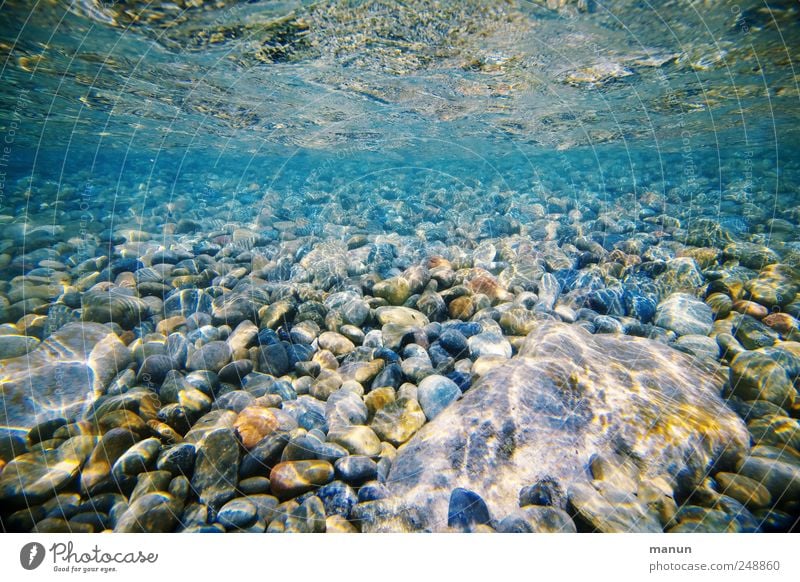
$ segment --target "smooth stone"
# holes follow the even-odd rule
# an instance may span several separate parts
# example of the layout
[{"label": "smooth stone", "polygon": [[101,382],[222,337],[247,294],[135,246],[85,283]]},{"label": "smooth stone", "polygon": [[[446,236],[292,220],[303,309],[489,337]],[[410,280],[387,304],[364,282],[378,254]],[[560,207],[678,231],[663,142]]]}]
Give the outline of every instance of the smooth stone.
[{"label": "smooth stone", "polygon": [[0,473],[0,503],[9,508],[21,505],[36,505],[54,496],[73,481],[94,449],[97,438],[90,436],[75,436],[65,441],[58,449],[35,452],[23,453],[8,463]]},{"label": "smooth stone", "polygon": [[334,475],[334,468],[329,462],[314,460],[304,460],[300,461],[291,461],[279,463],[272,468],[269,476],[272,493],[280,499],[289,499],[326,484],[332,480]]},{"label": "smooth stone", "polygon": [[423,410],[427,419],[430,421],[438,415],[450,404],[456,400],[462,395],[458,385],[447,377],[438,375],[430,375],[423,379],[418,386],[418,395],[419,403]]},{"label": "smooth stone", "polygon": [[6,359],[13,358],[25,355],[34,350],[40,342],[37,338],[23,335],[0,335],[0,359]]},{"label": "smooth stone", "polygon": [[114,528],[114,533],[164,533],[173,531],[178,523],[178,517],[183,509],[183,504],[174,498],[169,493],[161,492],[152,492],[144,495],[135,500],[120,517]]},{"label": "smooth stone", "polygon": [[108,323],[113,322],[125,329],[130,329],[146,320],[152,313],[150,306],[141,298],[125,293],[123,289],[113,288],[108,291],[89,291],[82,296],[82,319],[86,322]]},{"label": "smooth stone", "polygon": [[188,477],[192,477],[196,459],[196,450],[195,445],[188,443],[181,443],[162,451],[158,458],[156,465],[156,469],[169,471],[172,475],[184,475]]},{"label": "smooth stone", "polygon": [[375,309],[375,316],[381,325],[391,324],[396,324],[406,326],[410,326],[423,327],[429,323],[428,318],[422,313],[416,310],[405,307],[386,306]]},{"label": "smooth stone", "polygon": [[732,389],[732,393],[746,401],[753,400],[764,400],[787,409],[793,406],[797,396],[793,380],[800,371],[800,360],[797,356],[779,348],[762,348],[755,350],[738,353],[731,362],[730,369],[730,382]]},{"label": "smooth stone", "polygon": [[321,349],[327,350],[337,356],[342,356],[351,352],[356,348],[352,341],[340,334],[335,332],[328,331],[321,334],[317,339],[318,344]]},{"label": "smooth stone", "polygon": [[[742,420],[721,399],[724,378],[714,363],[696,360],[660,342],[629,336],[593,335],[578,326],[542,320],[521,346],[518,355],[484,375],[463,396],[420,429],[398,452],[385,482],[392,492],[392,500],[381,500],[387,512],[372,513],[374,521],[361,520],[361,529],[366,532],[441,531],[446,520],[450,492],[457,487],[472,490],[484,499],[492,516],[507,516],[517,509],[520,489],[549,477],[565,492],[575,484],[593,488],[585,464],[596,455],[613,459],[621,445],[635,457],[640,478],[663,478],[670,482],[680,479],[686,489],[699,484],[713,464],[720,469],[734,464],[748,449],[750,437]],[[597,522],[608,519],[622,528],[623,520],[602,513],[617,506],[613,496],[598,506]],[[634,527],[634,531],[662,531],[659,519],[655,513]],[[627,517],[651,515],[648,508],[625,508]],[[626,507],[636,499],[634,493],[615,494]],[[585,506],[592,508],[589,497]]]},{"label": "smooth stone", "polygon": [[335,474],[336,478],[340,479],[352,485],[359,485],[368,481],[377,479],[378,471],[378,464],[368,456],[352,455],[337,460],[334,464]]},{"label": "smooth stone", "polygon": [[112,429],[101,438],[93,451],[81,473],[80,481],[81,489],[84,493],[92,493],[96,487],[100,486],[110,479],[112,467],[119,458],[138,441],[137,436],[129,430],[123,429]]},{"label": "smooth stone", "polygon": [[710,332],[713,321],[713,313],[708,305],[692,296],[684,293],[674,293],[658,305],[654,321],[655,325],[673,331],[678,335],[706,335]]},{"label": "smooth stone", "polygon": [[148,438],[137,443],[127,450],[114,464],[112,468],[112,475],[120,479],[124,476],[134,476],[151,468],[155,461],[161,448],[161,443],[159,439],[155,438]]},{"label": "smooth stone", "polygon": [[326,519],[326,533],[358,533],[356,527],[340,515],[329,515]]},{"label": "smooth stone", "polygon": [[262,440],[277,430],[279,422],[272,411],[268,408],[257,406],[248,406],[239,413],[233,425],[243,445],[246,449],[250,449],[254,447]]},{"label": "smooth stone", "polygon": [[468,531],[478,524],[489,524],[491,520],[487,506],[483,499],[475,492],[462,488],[456,488],[451,492],[449,503],[447,523],[448,527],[454,528],[459,530]]},{"label": "smooth stone", "polygon": [[476,360],[478,357],[491,355],[509,358],[512,356],[512,346],[501,334],[493,332],[485,332],[473,336],[469,338],[468,342],[470,357]]},{"label": "smooth stone", "polygon": [[190,355],[187,364],[187,368],[192,371],[203,370],[209,370],[214,372],[218,372],[230,361],[231,355],[231,350],[228,344],[223,341],[211,341]]},{"label": "smooth stone", "polygon": [[358,394],[346,389],[340,389],[328,396],[325,406],[325,418],[329,427],[332,429],[338,427],[346,427],[352,425],[362,425],[366,423],[369,415],[369,410],[363,399]]},{"label": "smooth stone", "polygon": [[330,430],[327,437],[330,442],[341,445],[352,455],[374,456],[379,454],[381,450],[380,440],[374,431],[370,427],[357,425],[353,425],[348,427],[337,427]]},{"label": "smooth stone", "polygon": [[375,413],[370,425],[381,440],[389,442],[394,445],[398,446],[408,441],[426,422],[426,416],[418,401],[412,398],[399,398],[395,401],[387,404]]},{"label": "smooth stone", "polygon": [[732,473],[720,472],[715,475],[716,480],[722,493],[735,499],[745,505],[753,509],[766,508],[771,504],[772,497],[766,487],[759,482],[742,475]]},{"label": "smooth stone", "polygon": [[778,460],[752,456],[748,456],[741,461],[737,467],[738,473],[756,481],[765,487],[771,494],[774,502],[779,503],[783,500],[796,499],[800,496],[800,466],[786,463]]},{"label": "smooth stone", "polygon": [[237,485],[240,459],[239,448],[239,443],[232,429],[228,428],[217,428],[209,433],[205,438],[202,444],[198,446],[194,472],[191,483],[193,488],[197,493],[201,503],[217,509],[235,496],[235,489]]},{"label": "smooth stone", "polygon": [[253,525],[257,518],[257,506],[247,499],[242,498],[238,498],[230,501],[221,507],[217,515],[217,522],[221,524],[228,530],[246,529]]},{"label": "smooth stone", "polygon": [[569,514],[562,510],[554,507],[530,506],[518,510],[507,516],[498,524],[497,529],[498,533],[576,533],[576,526]]},{"label": "smooth stone", "polygon": [[130,351],[109,327],[96,323],[68,323],[39,344],[35,349],[23,356],[0,361],[0,374],[3,378],[3,389],[0,393],[0,426],[27,428],[46,420],[73,416],[86,410],[120,371],[126,368],[132,360]]},{"label": "smooth stone", "polygon": [[719,358],[720,352],[720,348],[715,339],[704,335],[682,335],[675,342],[675,346],[680,349],[697,357],[715,360]]},{"label": "smooth stone", "polygon": [[639,503],[635,495],[616,491],[608,492],[605,495],[590,484],[575,484],[569,489],[568,496],[569,504],[576,513],[576,519],[578,518],[590,528],[603,533],[627,533],[636,532],[657,533],[662,531],[662,526],[658,519],[648,512],[646,508]]},{"label": "smooth stone", "polygon": [[353,507],[357,504],[358,500],[357,496],[353,488],[349,485],[340,481],[333,481],[316,490],[315,495],[322,501],[326,515],[339,515],[345,518],[349,517]]},{"label": "smooth stone", "polygon": [[273,344],[269,345],[263,345],[258,348],[257,355],[257,367],[258,371],[278,377],[286,374],[289,370],[289,360],[285,349],[282,344]]},{"label": "smooth stone", "polygon": [[276,433],[263,440],[251,450],[243,457],[239,473],[240,478],[244,478],[261,475],[268,475],[272,468],[279,463],[283,452],[291,438],[289,433]]},{"label": "smooth stone", "polygon": [[302,504],[291,512],[291,515],[286,519],[284,533],[325,533],[326,529],[326,517],[324,505],[320,499],[316,496],[311,496],[304,500]]}]

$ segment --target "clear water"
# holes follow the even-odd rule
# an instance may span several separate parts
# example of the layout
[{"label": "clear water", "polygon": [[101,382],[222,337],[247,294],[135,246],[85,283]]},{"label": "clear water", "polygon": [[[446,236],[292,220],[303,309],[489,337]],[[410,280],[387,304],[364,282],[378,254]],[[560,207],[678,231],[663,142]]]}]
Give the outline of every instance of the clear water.
[{"label": "clear water", "polygon": [[323,2],[183,3],[90,1],[29,3],[13,1],[2,4],[2,130],[6,143],[5,214],[21,211],[11,200],[20,189],[29,187],[39,203],[89,182],[119,191],[167,192],[175,199],[192,199],[199,185],[217,181],[219,196],[233,197],[251,183],[297,193],[335,179],[378,187],[396,181],[409,201],[420,195],[407,181],[459,190],[461,185],[575,196],[589,189],[612,199],[674,188],[715,198],[720,208],[727,193],[745,188],[747,194],[774,193],[774,213],[788,209],[781,195],[795,190],[798,92],[793,61],[798,43],[798,8],[793,2],[591,2],[589,13],[570,3],[558,11],[534,2],[446,3],[438,8],[427,2]]}]

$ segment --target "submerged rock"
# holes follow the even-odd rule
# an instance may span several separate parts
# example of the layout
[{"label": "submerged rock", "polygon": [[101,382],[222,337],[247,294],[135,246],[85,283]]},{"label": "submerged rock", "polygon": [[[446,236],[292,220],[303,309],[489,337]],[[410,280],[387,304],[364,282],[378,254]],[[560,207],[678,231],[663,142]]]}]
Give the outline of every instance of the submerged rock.
[{"label": "submerged rock", "polygon": [[[592,485],[585,466],[597,455],[622,459],[635,469],[637,479],[662,477],[675,486],[678,481],[698,483],[713,463],[729,467],[745,454],[749,439],[744,423],[720,400],[722,377],[714,365],[702,363],[659,343],[642,338],[593,336],[579,327],[544,321],[530,334],[520,350],[520,356],[488,372],[463,396],[426,425],[399,451],[386,481],[393,498],[379,501],[385,510],[368,512],[371,517],[361,524],[364,531],[442,530],[447,522],[450,493],[458,487],[472,491],[485,501],[490,515],[506,516],[517,510],[520,490],[527,485],[548,479],[562,491],[574,491],[575,501],[584,508],[592,524],[614,524],[621,530],[629,516],[601,516],[605,503],[589,503],[587,495],[576,495]],[[656,518],[650,518],[646,530],[656,530]],[[632,476],[612,483],[636,483]],[[638,504],[630,515],[639,515],[643,510]],[[603,494],[605,500],[622,494]]]},{"label": "submerged rock", "polygon": [[80,412],[94,400],[117,373],[131,362],[131,353],[112,330],[98,323],[71,323],[61,328],[26,355],[0,361],[0,402],[0,425],[26,429],[41,421],[73,415]]}]

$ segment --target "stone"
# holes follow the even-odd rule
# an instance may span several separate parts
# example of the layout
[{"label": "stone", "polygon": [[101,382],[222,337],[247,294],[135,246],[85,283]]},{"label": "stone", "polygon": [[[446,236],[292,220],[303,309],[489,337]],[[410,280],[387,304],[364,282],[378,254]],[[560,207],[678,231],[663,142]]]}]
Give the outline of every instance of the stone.
[{"label": "stone", "polygon": [[178,516],[182,513],[183,504],[165,492],[154,492],[143,495],[133,502],[121,516],[114,527],[114,533],[165,533],[173,531],[178,523]]},{"label": "stone", "polygon": [[[792,302],[800,289],[800,272],[786,265],[780,264],[770,264],[761,271],[756,278],[748,281],[744,284],[744,292],[747,297],[767,307],[784,306]],[[760,268],[762,264],[757,264],[755,268]]]},{"label": "stone", "polygon": [[764,400],[787,409],[793,406],[797,396],[793,380],[800,372],[800,357],[786,350],[779,348],[760,348],[755,350],[738,353],[731,362],[730,371],[730,381],[732,393],[746,401],[753,400]]},{"label": "stone", "polygon": [[253,525],[257,518],[257,510],[256,505],[249,500],[244,498],[238,498],[230,501],[221,507],[217,515],[217,522],[223,525],[229,531],[233,531],[246,529]]},{"label": "stone", "polygon": [[682,335],[675,342],[675,347],[695,356],[700,358],[704,358],[715,361],[719,358],[720,352],[720,348],[715,339],[704,335]]},{"label": "stone", "polygon": [[89,407],[116,375],[132,361],[131,352],[108,327],[95,323],[69,323],[55,332],[26,355],[0,361],[0,426],[28,428],[42,421],[80,414]]},{"label": "stone", "polygon": [[430,421],[443,411],[447,406],[456,400],[461,396],[461,392],[457,384],[445,376],[435,375],[430,375],[423,379],[418,386],[418,395],[419,403],[423,410],[427,419]]},{"label": "stone", "polygon": [[331,428],[327,436],[329,441],[342,446],[352,455],[374,456],[379,454],[381,449],[380,441],[375,432],[371,428],[366,426],[352,425],[353,426]]},{"label": "stone", "polygon": [[196,457],[196,450],[195,445],[188,443],[180,443],[162,451],[156,463],[156,468],[160,470],[166,470],[175,475],[184,475],[188,477],[192,476],[194,469]]},{"label": "stone", "polygon": [[252,449],[264,438],[275,432],[279,425],[277,418],[269,408],[258,406],[248,406],[239,413],[233,425],[245,449]]},{"label": "stone", "polygon": [[23,335],[0,335],[0,359],[6,359],[13,358],[25,355],[34,350],[40,342],[37,338]]},{"label": "stone", "polygon": [[7,464],[0,473],[0,503],[7,508],[36,505],[52,497],[74,480],[95,447],[96,439],[90,436],[76,436],[67,440],[56,449],[30,452],[19,455]]},{"label": "stone", "polygon": [[336,356],[342,356],[352,352],[355,348],[354,343],[341,334],[334,332],[328,331],[321,334],[317,339],[320,349],[328,350]]},{"label": "stone", "polygon": [[269,476],[270,480],[272,493],[280,500],[289,499],[322,486],[331,481],[334,475],[334,468],[329,462],[316,460],[303,460],[301,461],[291,461],[279,463],[272,468]]},{"label": "stone", "polygon": [[470,337],[468,341],[469,351],[471,359],[476,359],[482,356],[500,356],[508,358],[512,357],[512,346],[500,333],[492,332],[485,332]]},{"label": "stone", "polygon": [[357,504],[358,499],[354,490],[351,486],[341,481],[333,481],[316,490],[315,495],[322,501],[326,515],[339,515],[346,519],[348,518],[353,508]]},{"label": "stone", "polygon": [[409,440],[426,422],[426,417],[418,401],[412,398],[401,398],[387,404],[376,412],[370,425],[381,440],[386,441],[398,447]]},{"label": "stone", "polygon": [[[552,321],[542,321],[521,346],[518,356],[489,371],[461,398],[424,426],[398,452],[385,482],[393,497],[381,501],[386,511],[366,512],[375,519],[361,522],[363,532],[441,530],[446,521],[450,492],[457,487],[472,490],[483,498],[492,516],[506,516],[517,509],[521,488],[550,478],[561,491],[571,492],[573,485],[582,485],[575,498],[589,510],[596,506],[602,509],[593,523],[599,529],[606,520],[620,530],[634,516],[642,516],[641,531],[661,531],[660,522],[643,506],[631,509],[624,518],[602,513],[615,506],[614,498],[619,495],[627,504],[633,494],[597,490],[604,503],[585,488],[594,488],[585,467],[594,456],[634,458],[639,480],[662,478],[672,483],[679,474],[686,484],[699,484],[711,466],[730,466],[745,454],[750,440],[744,423],[720,399],[723,377],[715,364],[691,358],[659,342],[630,336],[593,335],[579,327]],[[376,419],[394,404],[376,413]]]},{"label": "stone", "polygon": [[577,483],[570,487],[568,494],[569,505],[575,513],[575,517],[585,524],[588,529],[604,533],[657,533],[662,531],[662,527],[657,517],[649,513],[633,494],[614,490],[608,491],[605,495],[590,484]]},{"label": "stone", "polygon": [[135,476],[142,472],[149,470],[155,462],[161,447],[161,443],[159,439],[155,438],[148,438],[137,443],[131,447],[122,455],[117,460],[112,467],[111,473],[119,480],[122,480],[124,476]]},{"label": "stone", "polygon": [[329,515],[326,519],[326,533],[358,533],[357,528],[340,515]]},{"label": "stone", "polygon": [[326,529],[326,520],[325,509],[323,504],[319,497],[315,496],[310,496],[298,507],[294,508],[285,522],[284,533],[325,533]]},{"label": "stone", "polygon": [[800,492],[800,467],[779,460],[753,456],[748,456],[741,461],[737,467],[738,473],[758,482],[768,490],[776,504],[782,500],[797,499]]},{"label": "stone", "polygon": [[754,350],[759,348],[772,346],[779,338],[779,334],[770,328],[754,318],[747,315],[741,315],[735,327],[734,336],[747,350]]},{"label": "stone", "polygon": [[399,306],[403,304],[411,295],[411,288],[408,281],[404,277],[397,276],[379,282],[374,285],[372,290],[375,297],[380,297],[387,300],[390,305]]},{"label": "stone", "polygon": [[282,344],[274,344],[270,345],[263,345],[258,348],[257,357],[257,367],[258,371],[275,376],[281,376],[285,374],[289,371],[289,363],[288,356],[285,349]]},{"label": "stone", "polygon": [[209,370],[214,372],[218,372],[230,361],[231,355],[231,348],[225,341],[212,341],[202,346],[189,357],[187,364],[188,369],[193,371],[198,370]]},{"label": "stone", "polygon": [[708,305],[692,296],[684,293],[674,293],[658,305],[654,321],[655,325],[673,331],[678,335],[706,335],[710,332],[713,321],[713,312]]},{"label": "stone", "polygon": [[339,459],[334,464],[335,476],[351,485],[357,486],[363,483],[377,478],[378,470],[377,463],[368,456],[356,455],[352,455]]},{"label": "stone", "polygon": [[112,322],[117,324],[124,329],[130,329],[140,324],[151,315],[151,307],[140,298],[129,294],[119,288],[112,288],[107,291],[89,291],[82,296],[82,319],[86,322],[108,323]]},{"label": "stone", "polygon": [[194,472],[191,483],[192,487],[198,495],[200,502],[213,508],[218,509],[235,496],[235,489],[237,485],[240,459],[239,448],[239,443],[232,429],[228,428],[217,428],[207,434],[202,444],[198,446],[197,451]]},{"label": "stone", "polygon": [[553,507],[529,506],[518,510],[507,516],[498,524],[497,529],[498,533],[577,533],[575,524],[566,511]]},{"label": "stone", "polygon": [[765,508],[770,505],[772,499],[770,494],[766,487],[759,482],[742,475],[724,472],[720,472],[715,475],[716,480],[722,493],[735,499],[745,505],[753,509]]},{"label": "stone", "polygon": [[411,327],[423,327],[429,323],[429,319],[422,313],[416,310],[406,307],[386,306],[375,309],[375,316],[381,325],[394,324]]},{"label": "stone", "polygon": [[138,437],[133,433],[125,429],[112,429],[105,434],[97,444],[82,471],[80,479],[81,490],[85,493],[91,494],[97,487],[102,485],[110,479],[112,467],[119,458],[138,441]]},{"label": "stone", "polygon": [[343,388],[335,392],[328,397],[325,406],[325,418],[329,427],[332,429],[339,427],[347,427],[351,425],[364,425],[368,419],[369,411],[367,406],[359,395],[349,390]]},{"label": "stone", "polygon": [[450,497],[448,510],[447,523],[448,527],[464,531],[470,531],[475,525],[484,524],[488,524],[492,521],[486,504],[480,496],[474,492],[463,488],[457,488],[452,491]]}]

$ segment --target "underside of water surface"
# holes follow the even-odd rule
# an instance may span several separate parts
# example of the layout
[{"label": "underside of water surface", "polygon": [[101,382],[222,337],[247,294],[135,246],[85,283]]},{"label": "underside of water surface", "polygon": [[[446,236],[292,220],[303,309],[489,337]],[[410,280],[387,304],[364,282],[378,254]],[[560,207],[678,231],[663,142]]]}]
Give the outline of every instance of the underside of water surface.
[{"label": "underside of water surface", "polygon": [[0,530],[12,532],[490,532],[783,532],[795,530],[800,514],[800,94],[795,66],[800,48],[800,7],[794,2],[673,0],[657,3],[622,0],[463,1],[395,0],[252,1],[8,0],[0,6]]}]

